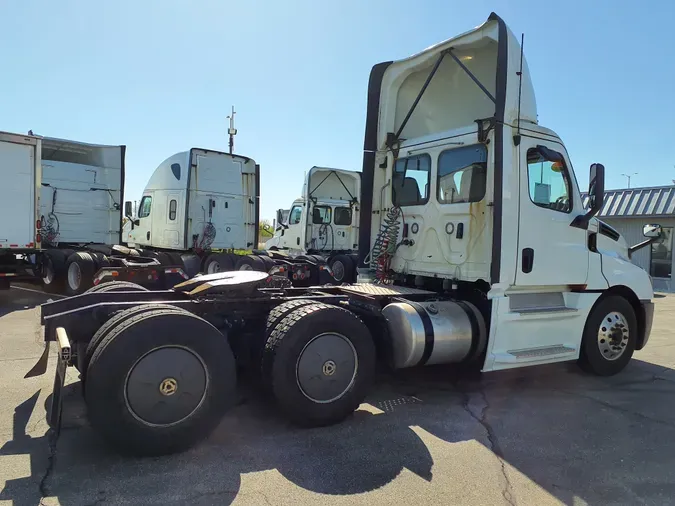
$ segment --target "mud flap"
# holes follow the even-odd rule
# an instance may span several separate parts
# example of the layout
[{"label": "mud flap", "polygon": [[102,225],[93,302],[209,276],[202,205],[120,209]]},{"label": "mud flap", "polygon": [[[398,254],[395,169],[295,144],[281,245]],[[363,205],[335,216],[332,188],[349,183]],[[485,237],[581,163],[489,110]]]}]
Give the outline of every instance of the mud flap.
[{"label": "mud flap", "polygon": [[48,425],[55,431],[57,438],[59,434],[61,426],[62,402],[62,394],[65,383],[67,365],[67,361],[62,358],[60,352],[57,363],[50,409],[47,418]]},{"label": "mud flap", "polygon": [[62,408],[62,396],[68,364],[72,359],[71,346],[66,331],[62,326],[56,329],[56,340],[58,347],[58,356],[50,409],[47,418],[48,425],[55,431],[57,438],[60,432]]},{"label": "mud flap", "polygon": [[47,368],[51,342],[47,341],[45,344],[45,347],[43,353],[36,364],[25,374],[24,379],[30,378],[42,375],[46,372]]}]

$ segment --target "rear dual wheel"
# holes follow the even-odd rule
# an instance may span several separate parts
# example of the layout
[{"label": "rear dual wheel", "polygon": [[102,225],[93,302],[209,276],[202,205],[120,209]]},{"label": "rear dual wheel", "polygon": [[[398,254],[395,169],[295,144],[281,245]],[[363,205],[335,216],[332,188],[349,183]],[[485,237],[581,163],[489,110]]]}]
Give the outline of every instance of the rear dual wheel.
[{"label": "rear dual wheel", "polygon": [[270,257],[265,255],[260,256],[251,254],[249,255],[241,256],[236,263],[235,270],[251,270],[263,272],[268,272],[275,264],[274,260]]},{"label": "rear dual wheel", "polygon": [[162,455],[185,450],[208,435],[215,428],[223,414],[233,404],[236,385],[236,371],[234,358],[225,336],[208,322],[182,309],[155,306],[134,307],[115,315],[99,331],[92,341],[92,352],[87,366],[85,398],[91,423],[115,448],[124,453],[140,456]]},{"label": "rear dual wheel", "polygon": [[203,271],[207,274],[212,274],[220,272],[226,272],[234,270],[234,262],[233,255],[226,253],[212,253],[205,259]]},{"label": "rear dual wheel", "polygon": [[93,286],[93,278],[96,272],[102,267],[109,265],[107,257],[101,253],[80,251],[76,252],[69,256],[65,266],[66,274],[66,293],[69,295],[78,295],[83,293],[88,289]]},{"label": "rear dual wheel", "polygon": [[268,319],[268,335],[262,357],[262,369],[263,383],[273,395],[282,411],[293,421],[303,426],[322,426],[340,422],[356,410],[365,398],[373,381],[375,366],[375,347],[367,327],[356,315],[344,309],[324,304],[298,301],[296,307],[289,306],[277,308],[284,316],[273,311]]}]

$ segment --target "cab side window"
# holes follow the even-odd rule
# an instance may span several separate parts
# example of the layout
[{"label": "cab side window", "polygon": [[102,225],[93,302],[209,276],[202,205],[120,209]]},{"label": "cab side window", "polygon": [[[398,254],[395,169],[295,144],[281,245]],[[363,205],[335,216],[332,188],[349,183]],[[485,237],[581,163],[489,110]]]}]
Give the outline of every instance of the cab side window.
[{"label": "cab side window", "polygon": [[561,212],[570,213],[572,208],[570,176],[562,155],[546,148],[528,148],[527,155],[527,162],[529,195],[532,202],[537,206]]},{"label": "cab side window", "polygon": [[425,204],[429,198],[429,187],[431,164],[431,157],[427,154],[422,154],[405,158],[401,158],[396,161],[392,181],[392,200],[394,205],[399,206],[411,206]]},{"label": "cab side window", "polygon": [[337,225],[346,226],[351,225],[352,219],[352,213],[351,208],[345,207],[335,207],[334,222]]},{"label": "cab side window", "polygon": [[331,222],[331,208],[326,206],[315,206],[312,210],[312,224],[327,224]]},{"label": "cab side window", "polygon": [[169,220],[171,221],[175,221],[176,217],[177,206],[177,202],[174,198],[170,201],[169,210]]},{"label": "cab side window", "polygon": [[289,214],[289,219],[288,224],[291,225],[297,224],[301,222],[302,208],[299,206],[294,206],[291,210]]},{"label": "cab side window", "polygon": [[450,149],[442,152],[439,157],[438,162],[437,196],[438,202],[442,204],[479,202],[484,198],[486,190],[487,158],[487,150],[485,146],[481,145],[468,146]]},{"label": "cab side window", "polygon": [[143,218],[149,216],[151,211],[152,197],[150,196],[144,196],[141,201],[139,206],[139,210],[138,217]]}]

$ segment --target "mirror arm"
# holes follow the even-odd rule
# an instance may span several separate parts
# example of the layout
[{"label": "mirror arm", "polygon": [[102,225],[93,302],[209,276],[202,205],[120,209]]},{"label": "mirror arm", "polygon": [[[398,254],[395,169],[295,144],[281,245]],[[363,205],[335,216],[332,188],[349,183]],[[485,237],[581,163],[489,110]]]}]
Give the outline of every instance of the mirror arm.
[{"label": "mirror arm", "polygon": [[634,245],[629,247],[628,250],[628,257],[631,258],[633,253],[645,247],[650,245],[655,242],[661,238],[661,236],[657,236],[657,237],[650,238],[646,240]]},{"label": "mirror arm", "polygon": [[599,211],[599,209],[591,209],[584,214],[576,216],[572,222],[570,226],[587,230],[590,219],[596,215]]}]

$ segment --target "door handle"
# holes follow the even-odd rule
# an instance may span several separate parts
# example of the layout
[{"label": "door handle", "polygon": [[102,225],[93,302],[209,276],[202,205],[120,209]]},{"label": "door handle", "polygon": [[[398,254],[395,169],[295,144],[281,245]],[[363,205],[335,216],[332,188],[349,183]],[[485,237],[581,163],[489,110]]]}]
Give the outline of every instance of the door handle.
[{"label": "door handle", "polygon": [[150,238],[150,232],[149,230],[146,234],[146,237],[148,241]]},{"label": "door handle", "polygon": [[532,271],[534,258],[534,250],[531,248],[524,248],[522,251],[522,271],[525,273],[529,273]]}]

